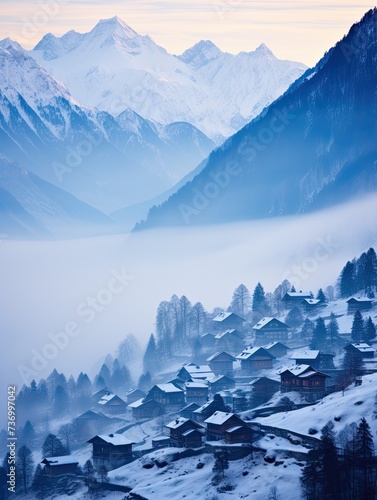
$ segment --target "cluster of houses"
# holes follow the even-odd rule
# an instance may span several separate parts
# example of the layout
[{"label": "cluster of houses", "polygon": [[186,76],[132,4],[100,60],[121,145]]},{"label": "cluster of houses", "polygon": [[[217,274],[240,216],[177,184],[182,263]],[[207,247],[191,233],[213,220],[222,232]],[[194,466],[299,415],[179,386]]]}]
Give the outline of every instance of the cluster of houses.
[{"label": "cluster of houses", "polygon": [[[205,443],[217,441],[227,444],[251,444],[255,436],[253,428],[235,413],[241,409],[238,402],[244,399],[246,386],[252,394],[273,394],[279,391],[283,392],[298,391],[309,401],[316,401],[335,389],[334,380],[330,374],[334,369],[333,354],[307,348],[296,349],[289,354],[290,365],[276,371],[276,376],[265,376],[261,371],[273,369],[281,358],[288,358],[288,351],[293,351],[284,342],[288,341],[291,327],[275,317],[264,317],[252,327],[253,345],[246,346],[249,340],[243,327],[245,320],[233,312],[224,312],[213,318],[214,332],[203,335],[199,340],[206,355],[205,364],[190,363],[183,365],[174,378],[166,382],[156,384],[146,393],[138,389],[129,390],[124,399],[105,388],[92,395],[93,408],[78,416],[74,421],[78,434],[93,446],[92,457],[95,467],[102,465],[109,471],[133,460],[132,442],[120,434],[104,434],[105,429],[118,417],[131,410],[133,418],[138,421],[170,414],[178,416],[165,425],[169,435],[155,438],[152,442],[154,447],[169,446],[188,448],[199,448]],[[308,315],[317,313],[324,303],[304,292],[289,292],[281,299],[285,309],[298,307]],[[72,472],[78,464],[70,457],[47,457],[43,461],[47,472],[52,475]],[[367,343],[349,343],[345,348],[354,355],[366,359],[374,358],[375,350]],[[349,315],[356,310],[368,310],[371,306],[371,300],[352,298],[347,301]],[[217,394],[221,394],[223,401],[233,410],[228,412],[218,408],[218,401],[213,397]],[[237,371],[233,368],[237,362]]]}]

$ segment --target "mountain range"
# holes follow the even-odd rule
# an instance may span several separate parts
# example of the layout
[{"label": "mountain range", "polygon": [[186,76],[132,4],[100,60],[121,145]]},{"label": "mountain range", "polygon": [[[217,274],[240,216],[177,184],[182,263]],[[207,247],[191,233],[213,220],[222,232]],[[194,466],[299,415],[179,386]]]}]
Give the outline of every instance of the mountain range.
[{"label": "mountain range", "polygon": [[353,26],[345,37],[323,56],[317,65],[308,71],[292,85],[290,89],[241,130],[209,155],[204,169],[175,193],[163,204],[152,208],[146,221],[140,224],[138,228],[192,224],[211,224],[300,213],[328,207],[377,190],[377,95],[376,91],[377,73],[377,9],[367,12],[362,20]]},{"label": "mountain range", "polygon": [[210,41],[201,41],[179,56],[171,55],[148,36],[141,36],[116,16],[99,22],[89,33],[81,34],[71,30],[60,38],[47,33],[29,54],[55,78],[65,84],[80,103],[106,111],[116,116],[128,108],[146,118],[165,125],[174,122],[189,122],[217,143],[221,142],[239,129],[262,111],[264,107],[282,94],[307,68],[303,63],[279,60],[263,43],[254,52],[242,52],[236,55],[223,52]]}]

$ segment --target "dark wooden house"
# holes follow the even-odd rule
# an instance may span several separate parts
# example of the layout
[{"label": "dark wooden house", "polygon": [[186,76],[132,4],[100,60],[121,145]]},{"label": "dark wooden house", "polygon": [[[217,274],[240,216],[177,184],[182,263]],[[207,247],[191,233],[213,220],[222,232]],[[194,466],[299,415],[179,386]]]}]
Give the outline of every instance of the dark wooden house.
[{"label": "dark wooden house", "polygon": [[253,331],[255,335],[255,345],[262,345],[270,342],[279,341],[286,341],[288,337],[289,326],[284,323],[276,318],[272,317],[264,317],[257,323],[253,327]]},{"label": "dark wooden house", "polygon": [[169,411],[176,409],[180,409],[185,406],[185,395],[183,390],[177,387],[171,383],[167,383],[163,384],[158,384],[152,387],[148,393],[145,399],[150,400],[152,399],[166,406]]},{"label": "dark wooden house", "polygon": [[132,444],[134,443],[120,434],[110,434],[108,435],[97,435],[86,442],[92,444],[93,450],[92,455],[93,465],[97,468],[104,465],[108,471],[122,466],[132,461]]},{"label": "dark wooden house", "polygon": [[369,359],[374,358],[375,354],[375,349],[368,344],[366,343],[352,343],[348,345],[344,348],[344,349],[353,355],[363,359]]},{"label": "dark wooden house", "polygon": [[114,394],[107,394],[109,395],[104,395],[98,403],[98,407],[99,407],[104,411],[109,414],[115,415],[125,413],[127,410],[127,403],[123,399],[118,396]]},{"label": "dark wooden house", "polygon": [[82,438],[86,439],[94,434],[101,433],[111,422],[111,418],[107,417],[107,416],[100,412],[96,412],[89,410],[82,414],[77,417],[73,422],[75,426],[77,434]]},{"label": "dark wooden house", "polygon": [[299,349],[292,352],[291,359],[295,361],[296,365],[302,365],[309,364],[312,368],[316,369],[320,369],[320,350],[304,349]]},{"label": "dark wooden house", "polygon": [[216,343],[215,347],[219,351],[225,351],[230,353],[235,354],[239,352],[244,348],[244,343],[245,337],[239,330],[235,329],[229,329],[219,333],[215,335]]},{"label": "dark wooden house", "polygon": [[269,352],[276,358],[278,358],[286,356],[290,348],[288,347],[284,344],[278,341],[276,341],[262,346],[263,348]]},{"label": "dark wooden house", "polygon": [[162,404],[152,399],[150,400],[145,400],[145,398],[134,402],[129,405],[132,411],[132,417],[137,420],[144,419],[151,419],[161,415],[165,413],[165,406]]},{"label": "dark wooden house", "polygon": [[245,321],[245,319],[236,314],[232,312],[224,312],[217,315],[213,320],[213,326],[216,331],[224,331],[228,329],[237,329],[242,327]]},{"label": "dark wooden house", "polygon": [[235,385],[235,380],[225,375],[218,375],[220,376],[213,377],[209,382],[210,390],[212,395],[221,392],[225,390],[229,390],[234,388],[236,384]]},{"label": "dark wooden house", "polygon": [[102,398],[104,396],[111,394],[111,393],[110,389],[109,391],[106,387],[99,390],[92,394],[91,398],[93,402],[94,403],[98,403]]},{"label": "dark wooden house", "polygon": [[253,439],[253,433],[252,429],[246,425],[241,425],[235,426],[230,428],[225,431],[225,441],[230,444],[247,443],[252,443]]},{"label": "dark wooden house", "polygon": [[326,380],[329,376],[316,370],[309,365],[304,364],[302,365],[295,365],[291,367],[283,369],[280,373],[281,381],[281,392],[285,392],[296,391],[306,396],[308,400],[314,400],[322,398],[330,390],[326,385]]},{"label": "dark wooden house", "polygon": [[218,403],[214,400],[211,400],[204,404],[193,412],[193,418],[195,421],[202,422],[207,418],[217,411],[219,407]]},{"label": "dark wooden house", "polygon": [[210,368],[215,375],[215,376],[220,375],[227,375],[231,377],[233,374],[233,364],[236,360],[236,358],[230,354],[224,351],[216,353],[212,355],[206,360]]},{"label": "dark wooden house", "polygon": [[196,403],[191,403],[189,404],[180,410],[179,415],[182,417],[190,419],[195,419],[194,411],[198,409],[201,406]]},{"label": "dark wooden house", "polygon": [[348,300],[347,301],[347,314],[354,314],[357,310],[361,312],[370,310],[372,306],[372,300],[365,298],[357,298],[353,297]]},{"label": "dark wooden house", "polygon": [[136,401],[145,397],[146,395],[144,392],[137,388],[135,389],[133,389],[126,393],[126,399],[127,405],[129,405]]},{"label": "dark wooden house", "polygon": [[261,347],[248,347],[241,352],[236,358],[241,361],[241,372],[246,375],[251,374],[259,370],[266,369],[270,369],[273,367],[273,363],[276,358],[268,351]]},{"label": "dark wooden house", "polygon": [[259,377],[252,380],[249,384],[251,390],[260,393],[272,395],[276,392],[280,390],[280,381],[276,380],[266,377]]},{"label": "dark wooden house", "polygon": [[309,316],[316,315],[319,313],[320,309],[326,306],[325,302],[319,299],[309,298],[302,300],[301,306],[304,314],[305,314]]},{"label": "dark wooden house", "polygon": [[217,411],[204,421],[207,426],[207,440],[210,441],[220,440],[225,438],[225,431],[235,426],[241,426],[246,425],[244,421],[237,416],[236,414],[232,413],[228,413],[220,411]]},{"label": "dark wooden house", "polygon": [[79,462],[71,456],[59,456],[57,457],[47,457],[42,460],[41,463],[44,464],[44,471],[47,475],[54,476],[69,474],[77,474],[77,467]]},{"label": "dark wooden house", "polygon": [[301,291],[297,292],[288,292],[282,297],[281,301],[283,305],[284,309],[289,310],[295,307],[297,307],[301,308],[302,306],[302,301],[305,299],[309,299],[313,298],[311,293],[309,292],[304,292]]},{"label": "dark wooden house", "polygon": [[193,381],[191,382],[189,381],[185,383],[186,399],[186,404],[193,403],[197,403],[201,405],[208,401],[208,397],[209,387],[206,383],[198,381]]},{"label": "dark wooden house", "polygon": [[[190,435],[185,433],[194,430],[202,430],[202,433],[200,435],[200,442],[199,446],[201,446],[201,442],[204,431],[203,426],[197,422],[183,417],[179,417],[165,425],[170,432],[170,446],[175,447],[187,447],[187,444],[189,444],[190,439]],[[191,440],[193,442],[198,443],[198,436],[192,435]]]}]

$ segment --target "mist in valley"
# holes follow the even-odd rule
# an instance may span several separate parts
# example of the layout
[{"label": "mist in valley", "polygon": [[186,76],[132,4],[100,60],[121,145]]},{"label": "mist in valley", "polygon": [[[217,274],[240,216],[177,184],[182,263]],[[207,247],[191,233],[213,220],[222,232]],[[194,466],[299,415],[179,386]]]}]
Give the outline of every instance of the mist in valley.
[{"label": "mist in valley", "polygon": [[[235,287],[243,283],[252,291],[259,280],[267,291],[272,291],[286,278],[299,290],[317,290],[335,282],[345,262],[373,245],[377,238],[375,220],[376,195],[326,211],[300,216],[260,220],[236,224],[151,230],[129,234],[57,241],[0,241],[0,267],[3,283],[0,294],[2,331],[6,347],[2,349],[1,378],[2,392],[8,384],[16,384],[20,390],[22,384],[45,377],[55,368],[67,376],[84,371],[92,377],[108,352],[114,354],[120,341],[132,332],[144,347],[154,325],[158,304],[174,295],[185,295],[193,303],[200,301],[209,312],[216,306],[228,308]],[[133,375],[137,381],[138,373]]]}]

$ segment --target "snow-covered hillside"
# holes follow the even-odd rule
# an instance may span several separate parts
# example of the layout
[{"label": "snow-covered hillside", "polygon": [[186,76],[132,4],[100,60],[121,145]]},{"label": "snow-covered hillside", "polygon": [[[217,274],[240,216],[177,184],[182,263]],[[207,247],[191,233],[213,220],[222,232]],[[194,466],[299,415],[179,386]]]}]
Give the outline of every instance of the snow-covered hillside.
[{"label": "snow-covered hillside", "polygon": [[74,97],[84,104],[95,106],[116,116],[129,107],[146,118],[165,124],[178,121],[190,122],[211,138],[219,140],[230,135],[258,114],[261,110],[284,92],[307,68],[304,64],[277,59],[267,47],[263,44],[253,52],[245,52],[235,55],[223,52],[210,42],[202,41],[178,57],[170,54],[147,36],[139,35],[118,17],[100,21],[89,33],[83,34],[71,31],[59,38],[51,34],[45,35],[30,54],[58,80],[66,84]]}]

